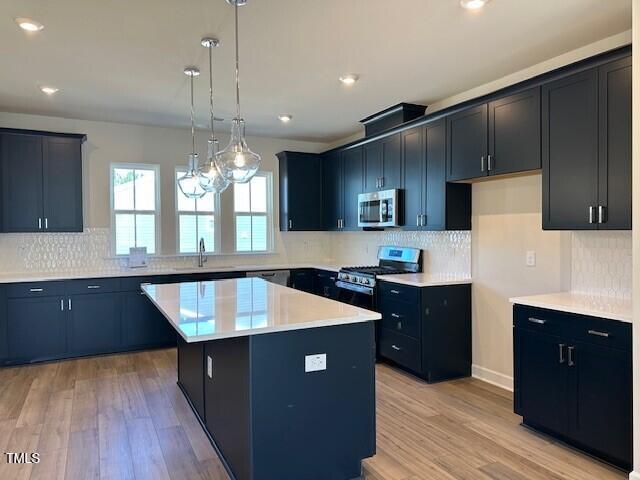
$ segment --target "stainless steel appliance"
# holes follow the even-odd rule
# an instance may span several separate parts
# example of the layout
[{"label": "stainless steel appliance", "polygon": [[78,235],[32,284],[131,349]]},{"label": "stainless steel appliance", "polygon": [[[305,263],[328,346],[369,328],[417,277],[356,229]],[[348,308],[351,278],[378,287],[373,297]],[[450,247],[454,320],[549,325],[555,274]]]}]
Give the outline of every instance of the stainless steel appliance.
[{"label": "stainless steel appliance", "polygon": [[247,272],[247,277],[257,277],[262,278],[267,281],[273,283],[280,285],[287,286],[289,285],[290,271],[288,270],[275,270],[273,271],[259,271]]},{"label": "stainless steel appliance", "polygon": [[358,194],[358,227],[372,227],[374,228],[399,226],[398,210],[398,189]]},{"label": "stainless steel appliance", "polygon": [[376,287],[378,275],[384,275],[422,272],[422,253],[420,249],[408,247],[380,246],[378,250],[378,266],[367,266],[345,267],[339,271],[336,283],[338,290],[338,300],[347,303],[364,308],[376,310]]}]

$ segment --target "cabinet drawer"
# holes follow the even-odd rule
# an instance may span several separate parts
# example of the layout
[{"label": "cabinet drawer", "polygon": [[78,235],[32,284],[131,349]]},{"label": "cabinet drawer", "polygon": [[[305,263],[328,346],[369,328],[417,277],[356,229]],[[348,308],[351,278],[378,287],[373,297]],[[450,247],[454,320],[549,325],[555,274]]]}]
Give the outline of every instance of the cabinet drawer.
[{"label": "cabinet drawer", "polygon": [[9,298],[40,297],[49,296],[59,296],[65,294],[65,282],[61,281],[53,281],[49,282],[33,282],[12,284],[8,285],[6,290],[8,299]]},{"label": "cabinet drawer", "polygon": [[120,285],[119,279],[115,278],[100,278],[96,279],[86,279],[67,281],[66,284],[66,292],[71,295],[97,293],[110,293],[119,291]]},{"label": "cabinet drawer", "polygon": [[379,347],[380,355],[394,362],[415,372],[421,372],[421,364],[420,343],[416,340],[412,338],[381,327],[379,337]]},{"label": "cabinet drawer", "polygon": [[380,295],[386,299],[401,300],[407,302],[418,302],[419,298],[420,290],[419,288],[387,282],[380,282]]},{"label": "cabinet drawer", "polygon": [[631,351],[632,333],[632,324],[618,321],[593,317],[582,316],[575,320],[572,337],[576,340],[588,343],[614,348]]},{"label": "cabinet drawer", "polygon": [[407,335],[418,339],[420,335],[420,311],[419,306],[405,302],[393,301],[385,299],[381,302],[381,309],[382,317],[381,324],[383,328]]},{"label": "cabinet drawer", "polygon": [[570,334],[572,323],[570,317],[561,312],[519,305],[514,305],[514,324],[516,328],[552,335],[561,335],[565,336]]}]

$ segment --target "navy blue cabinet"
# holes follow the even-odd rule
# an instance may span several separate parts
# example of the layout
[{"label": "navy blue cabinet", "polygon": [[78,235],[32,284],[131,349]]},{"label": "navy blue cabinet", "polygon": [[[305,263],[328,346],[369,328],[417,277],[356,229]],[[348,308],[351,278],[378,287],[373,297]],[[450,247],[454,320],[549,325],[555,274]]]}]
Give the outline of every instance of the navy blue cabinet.
[{"label": "navy blue cabinet", "polygon": [[72,295],[67,298],[69,352],[70,356],[97,354],[118,351],[120,347],[120,305],[118,293],[101,293],[97,294]]},{"label": "navy blue cabinet", "polygon": [[359,229],[358,224],[359,217],[358,200],[358,195],[364,191],[364,177],[363,146],[358,146],[346,150],[341,153],[342,162],[343,184],[343,212],[344,210],[342,230],[355,230]]},{"label": "navy blue cabinet", "polygon": [[285,151],[277,154],[279,162],[280,220],[280,231],[317,231],[322,230],[322,156],[315,154]]},{"label": "navy blue cabinet", "polygon": [[555,436],[566,442],[625,469],[631,469],[632,447],[632,387],[631,324],[610,320],[517,305],[514,308],[514,411],[523,417],[524,424]]},{"label": "navy blue cabinet", "polygon": [[322,171],[322,222],[323,230],[330,231],[340,230],[342,225],[344,216],[342,160],[339,152],[334,150],[326,153],[322,157],[323,166]]},{"label": "navy blue cabinet", "polygon": [[363,147],[364,151],[364,192],[370,192],[379,190],[398,189],[401,185],[401,134],[395,134],[372,142],[367,144]]},{"label": "navy blue cabinet", "polygon": [[81,146],[86,136],[73,134],[50,134],[46,132],[23,131],[11,129],[0,129],[0,165],[2,181],[2,232],[81,232],[83,228],[82,199],[82,159]]},{"label": "navy blue cabinet", "polygon": [[7,327],[7,307],[6,288],[4,285],[0,285],[0,364],[7,358],[8,354]]},{"label": "navy blue cabinet", "polygon": [[451,181],[468,180],[486,175],[487,169],[488,125],[487,104],[482,104],[451,115],[447,117],[448,141],[448,164],[447,179]]},{"label": "navy blue cabinet", "polygon": [[310,293],[314,293],[314,280],[315,274],[314,269],[297,269],[291,271],[290,283],[290,287],[292,288]]},{"label": "navy blue cabinet", "polygon": [[338,289],[335,284],[337,280],[337,272],[322,270],[315,270],[314,283],[314,294],[335,300],[338,298]]},{"label": "navy blue cabinet", "polygon": [[139,291],[122,292],[121,296],[122,302],[122,313],[121,322],[123,347],[129,349],[146,348],[167,345],[175,345],[177,334],[164,317],[143,292]]},{"label": "navy blue cabinet", "polygon": [[378,308],[382,315],[382,319],[378,324],[378,353],[379,357],[413,373],[430,383],[460,377],[469,376],[471,372],[471,284],[419,288],[386,282],[380,282]]}]

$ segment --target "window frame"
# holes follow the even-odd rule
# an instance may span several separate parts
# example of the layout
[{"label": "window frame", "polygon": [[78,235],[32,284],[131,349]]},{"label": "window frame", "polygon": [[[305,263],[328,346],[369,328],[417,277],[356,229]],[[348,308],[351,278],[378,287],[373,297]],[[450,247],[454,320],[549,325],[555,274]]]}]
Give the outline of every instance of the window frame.
[{"label": "window frame", "polygon": [[[151,257],[161,256],[161,192],[160,165],[156,164],[134,163],[111,163],[109,167],[109,188],[110,202],[111,234],[110,232],[111,253],[113,257],[122,258],[126,258],[130,254],[118,254],[116,246],[116,213],[133,214],[135,219],[135,213],[149,214],[154,213],[155,235],[155,253],[147,255]],[[149,170],[154,171],[155,179],[155,210],[115,210],[114,185],[114,173],[115,169],[144,170]]]},{"label": "window frame", "polygon": [[[232,206],[233,224],[233,253],[236,255],[252,255],[269,254],[274,253],[274,236],[273,207],[274,203],[273,192],[273,172],[269,171],[258,171],[253,177],[262,177],[266,178],[266,212],[236,212],[235,205],[235,184],[232,186],[233,190]],[[256,250],[242,251],[238,250],[237,239],[237,216],[262,216],[266,217],[266,227],[267,245],[265,250]]]},{"label": "window frame", "polygon": [[[183,166],[176,166],[174,170],[174,177],[176,181],[174,185],[175,224],[175,251],[177,256],[199,256],[198,252],[180,252],[180,215],[190,215],[198,217],[197,200],[196,201],[196,212],[179,211],[178,195],[180,195],[179,188],[177,184],[177,176],[178,172],[182,172],[186,173],[186,168]],[[222,254],[221,247],[221,204],[220,193],[214,195],[214,208],[213,212],[214,220],[214,251],[206,250],[205,254],[209,256]],[[199,242],[199,238],[197,238],[196,242]],[[196,229],[197,227],[197,218],[196,219]],[[211,212],[206,212],[205,215]],[[205,249],[207,247],[205,242]]]}]

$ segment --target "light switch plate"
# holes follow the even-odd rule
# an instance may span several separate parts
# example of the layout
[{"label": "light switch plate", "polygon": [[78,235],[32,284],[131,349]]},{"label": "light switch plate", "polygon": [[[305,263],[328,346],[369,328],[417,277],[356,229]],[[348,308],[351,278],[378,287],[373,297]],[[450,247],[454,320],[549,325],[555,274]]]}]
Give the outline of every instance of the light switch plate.
[{"label": "light switch plate", "polygon": [[532,267],[536,265],[536,252],[534,251],[527,251],[526,254],[526,266]]},{"label": "light switch plate", "polygon": [[212,362],[213,364],[212,358],[211,356],[207,356],[207,374],[209,378],[212,378],[212,369],[213,367]]},{"label": "light switch plate", "polygon": [[326,370],[327,366],[327,355],[323,353],[324,354],[317,354],[309,355],[305,356],[305,372],[310,372],[321,371]]}]

